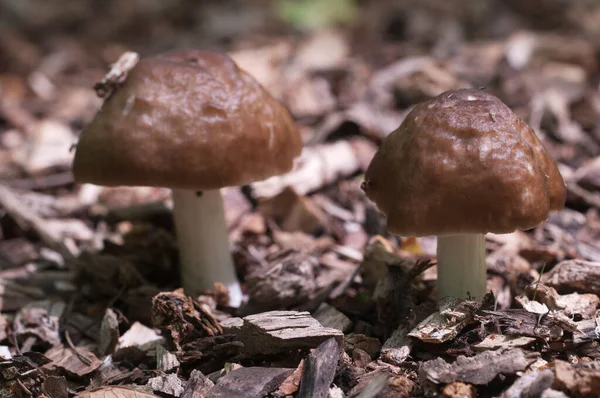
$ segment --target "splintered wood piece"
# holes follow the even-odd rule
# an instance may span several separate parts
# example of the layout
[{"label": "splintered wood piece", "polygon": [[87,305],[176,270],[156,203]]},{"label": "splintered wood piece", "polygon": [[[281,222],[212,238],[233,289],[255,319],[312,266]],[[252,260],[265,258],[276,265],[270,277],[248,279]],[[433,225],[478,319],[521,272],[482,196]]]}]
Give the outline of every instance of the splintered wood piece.
[{"label": "splintered wood piece", "polygon": [[138,322],[134,322],[127,332],[124,333],[119,339],[117,350],[118,351],[131,347],[135,347],[144,352],[157,348],[156,346],[163,343],[164,339],[152,329]]},{"label": "splintered wood piece", "polygon": [[89,391],[83,392],[77,395],[76,398],[160,398],[160,396],[145,392],[140,389],[136,389],[128,387],[112,386],[105,387],[101,387],[93,389]]},{"label": "splintered wood piece", "polygon": [[373,398],[380,397],[383,391],[387,388],[388,384],[389,371],[383,367],[372,372],[366,374],[359,378],[358,383],[348,394],[348,398]]},{"label": "splintered wood piece", "polygon": [[337,329],[325,328],[307,312],[287,311],[272,311],[248,316],[242,319],[232,318],[226,320],[221,324],[225,333],[235,334],[237,340],[242,342],[244,346],[241,350],[241,356],[248,357],[255,355],[271,355],[292,350],[314,348],[324,341],[333,337],[340,346],[344,337],[343,333]]},{"label": "splintered wood piece", "polygon": [[176,355],[171,353],[161,345],[158,345],[156,348],[157,369],[167,373],[179,367],[181,363],[177,359]]},{"label": "splintered wood piece", "polygon": [[385,342],[382,347],[381,354],[381,359],[392,364],[397,365],[405,361],[409,356],[413,346],[413,341],[408,336],[408,332],[407,328],[401,326],[395,330],[389,338]]},{"label": "splintered wood piece", "polygon": [[537,340],[536,338],[523,336],[509,336],[494,334],[490,334],[482,341],[478,343],[472,345],[473,348],[479,350],[494,350],[500,348],[505,348],[505,349],[525,346]]},{"label": "splintered wood piece", "polygon": [[180,397],[184,390],[182,382],[177,375],[173,374],[166,375],[161,375],[148,379],[147,386],[151,388],[154,392],[158,392],[176,397]]},{"label": "splintered wood piece", "polygon": [[207,397],[212,398],[229,398],[233,397],[256,398],[262,398],[277,388],[295,369],[279,368],[247,367],[233,370],[226,375],[219,379],[214,388],[210,390]]},{"label": "splintered wood piece", "polygon": [[210,390],[214,387],[214,383],[198,370],[193,370],[187,383],[184,390],[179,398],[205,398],[209,396]]},{"label": "splintered wood piece", "polygon": [[303,398],[328,398],[330,386],[334,378],[340,353],[340,347],[333,337],[324,342],[308,356],[305,362],[301,379],[298,397]]},{"label": "splintered wood piece", "polygon": [[98,350],[103,355],[113,354],[119,340],[119,324],[117,316],[115,312],[111,309],[107,308],[104,315],[101,325],[100,334],[100,340]]},{"label": "splintered wood piece", "polygon": [[520,349],[514,349],[510,350],[487,351],[472,357],[459,356],[454,363],[450,364],[440,358],[424,362],[420,369],[419,374],[421,381],[427,381],[437,384],[447,384],[458,381],[476,385],[484,385],[492,381],[500,374],[513,374],[519,371],[523,371],[541,355],[538,353],[526,353]]},{"label": "splintered wood piece", "polygon": [[352,325],[352,321],[344,314],[332,306],[326,303],[321,303],[317,310],[313,313],[313,317],[321,323],[325,327],[331,328],[339,330],[343,332],[349,330]]},{"label": "splintered wood piece", "polygon": [[566,393],[570,396],[582,397],[587,398],[598,397],[598,391],[600,391],[600,365],[596,362],[575,364],[571,364],[566,362],[557,360],[554,363],[555,380],[552,386],[555,389],[560,390]]},{"label": "splintered wood piece", "polygon": [[568,260],[557,264],[552,270],[545,274],[542,278],[543,283],[554,288],[560,292],[565,292],[576,291],[579,293],[590,293],[600,295],[600,262],[595,262],[579,260]]},{"label": "splintered wood piece", "polygon": [[475,313],[482,304],[472,301],[461,301],[449,298],[443,300],[440,305],[440,311],[432,314],[419,323],[408,335],[428,343],[439,344],[452,339],[456,337],[463,328],[473,321],[473,317]]},{"label": "splintered wood piece", "polygon": [[554,372],[550,369],[543,370],[540,370],[525,374],[516,381],[512,386],[507,389],[501,397],[506,398],[535,397],[542,397],[542,393],[551,387],[554,380]]}]

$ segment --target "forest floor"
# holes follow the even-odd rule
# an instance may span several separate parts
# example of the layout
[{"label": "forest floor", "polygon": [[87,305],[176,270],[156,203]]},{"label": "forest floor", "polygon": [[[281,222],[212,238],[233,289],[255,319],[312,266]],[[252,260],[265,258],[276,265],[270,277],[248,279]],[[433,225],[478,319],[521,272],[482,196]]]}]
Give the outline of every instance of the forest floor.
[{"label": "forest floor", "polygon": [[[539,1],[537,12],[515,5],[509,9],[494,1],[459,11],[434,1],[366,3],[358,18],[340,28],[295,28],[264,13],[264,1],[234,2],[235,19],[226,12],[228,2],[175,2],[160,9],[132,2],[106,1],[101,10],[90,0],[55,2],[27,11],[8,0],[0,1],[0,234],[0,397],[265,397],[398,397],[421,396],[468,397],[596,397],[600,395],[600,99],[599,83],[600,37],[591,18],[600,19],[600,7],[574,5],[558,10],[558,1]],[[169,189],[140,187],[111,188],[74,184],[70,168],[78,133],[93,117],[101,102],[93,89],[123,52],[132,50],[144,56],[164,50],[191,46],[223,49],[288,107],[300,126],[306,148],[293,171],[284,176],[223,190],[231,248],[247,299],[241,308],[227,308],[227,292],[221,285],[199,297],[186,297],[180,289]],[[501,98],[533,128],[558,164],[568,190],[566,207],[534,230],[486,237],[489,296],[485,301],[436,301],[435,237],[407,238],[387,234],[385,219],[360,189],[365,170],[382,139],[397,128],[413,105],[449,89],[479,87]],[[559,24],[552,22],[557,13],[564,16]]]}]

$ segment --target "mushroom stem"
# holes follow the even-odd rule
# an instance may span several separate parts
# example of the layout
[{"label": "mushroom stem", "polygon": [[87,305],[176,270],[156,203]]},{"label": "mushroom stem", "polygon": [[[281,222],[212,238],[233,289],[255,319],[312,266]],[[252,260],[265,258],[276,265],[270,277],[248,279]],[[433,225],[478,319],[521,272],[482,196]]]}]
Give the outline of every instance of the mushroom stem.
[{"label": "mushroom stem", "polygon": [[462,235],[438,236],[437,247],[437,253],[438,265],[437,294],[438,300],[449,296],[463,299],[472,299],[481,300],[487,291],[486,280],[485,245],[485,238],[483,234],[460,234]]},{"label": "mushroom stem", "polygon": [[190,190],[172,189],[173,210],[180,256],[180,269],[181,279],[185,292],[191,295],[195,295],[205,290],[214,289],[214,282],[220,282],[228,288],[231,306],[238,307],[242,300],[242,292],[236,276],[234,264],[229,248],[228,234],[222,197],[219,189],[199,192]]}]

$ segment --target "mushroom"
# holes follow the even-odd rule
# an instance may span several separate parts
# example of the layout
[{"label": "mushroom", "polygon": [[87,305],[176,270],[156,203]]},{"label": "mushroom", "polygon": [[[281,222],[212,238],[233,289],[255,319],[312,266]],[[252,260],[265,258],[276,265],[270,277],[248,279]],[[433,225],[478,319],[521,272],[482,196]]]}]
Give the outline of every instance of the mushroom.
[{"label": "mushroom", "polygon": [[531,128],[519,118],[498,98],[481,90],[464,89],[445,92],[430,100],[417,105],[407,116],[399,128],[386,137],[367,169],[363,189],[366,194],[388,218],[389,233],[405,236],[437,235],[438,281],[437,285],[438,299],[448,297],[482,299],[486,292],[485,233],[509,233],[519,229],[530,229],[545,221],[550,210],[560,210],[565,204],[566,188],[557,166]]},{"label": "mushroom", "polygon": [[174,218],[180,255],[181,280],[186,293],[193,295],[214,287],[214,282],[221,282],[228,288],[231,306],[240,306],[242,294],[229,248],[227,230],[220,187],[244,185],[289,171],[302,146],[300,135],[289,112],[247,73],[242,70],[226,55],[218,52],[195,50],[178,50],[140,60],[128,74],[123,84],[117,87],[105,101],[95,118],[84,130],[77,145],[73,166],[76,181],[108,186],[127,185],[167,187],[172,189]]}]

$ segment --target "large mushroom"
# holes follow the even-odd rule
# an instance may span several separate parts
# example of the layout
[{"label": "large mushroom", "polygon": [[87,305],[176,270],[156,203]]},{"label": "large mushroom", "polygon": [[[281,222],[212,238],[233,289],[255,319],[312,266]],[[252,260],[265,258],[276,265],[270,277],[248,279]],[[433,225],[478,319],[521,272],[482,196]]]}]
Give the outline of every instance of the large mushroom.
[{"label": "large mushroom", "polygon": [[180,256],[181,281],[186,292],[193,295],[213,287],[215,282],[221,282],[229,289],[230,303],[234,307],[241,303],[242,294],[230,252],[220,187],[243,185],[289,171],[302,146],[299,133],[289,112],[248,74],[239,68],[228,56],[218,52],[195,50],[178,50],[140,60],[129,73],[124,83],[109,96],[92,122],[84,130],[77,145],[73,167],[76,181],[110,186],[131,185],[167,187],[172,189],[176,230]]},{"label": "large mushroom", "polygon": [[451,297],[481,299],[486,292],[485,232],[508,233],[518,229],[527,230],[545,221],[550,210],[559,210],[564,206],[566,195],[565,185],[556,165],[530,127],[520,119],[499,98],[480,90],[464,89],[444,93],[415,107],[396,131],[386,137],[367,170],[363,187],[367,195],[388,218],[389,233],[405,236],[437,235],[438,282],[437,286],[438,298]]}]

